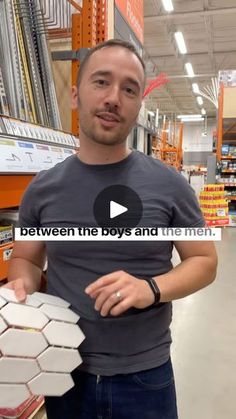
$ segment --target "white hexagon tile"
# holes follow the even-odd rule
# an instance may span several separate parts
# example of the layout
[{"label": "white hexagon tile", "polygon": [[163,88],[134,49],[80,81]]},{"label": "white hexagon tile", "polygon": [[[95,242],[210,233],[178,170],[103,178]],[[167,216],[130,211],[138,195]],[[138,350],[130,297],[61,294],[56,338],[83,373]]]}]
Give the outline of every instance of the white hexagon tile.
[{"label": "white hexagon tile", "polygon": [[42,394],[46,396],[60,396],[62,395],[74,386],[73,380],[70,374],[60,373],[61,374],[55,373],[47,373],[41,372],[38,376],[31,380],[28,384],[30,391],[35,395],[40,395]]},{"label": "white hexagon tile", "polygon": [[6,300],[4,300],[0,295],[0,309],[2,307],[6,304]]},{"label": "white hexagon tile", "polygon": [[40,369],[36,361],[37,360],[22,358],[2,357],[0,360],[0,375],[2,383],[26,383],[38,374],[40,373]]},{"label": "white hexagon tile", "polygon": [[41,303],[46,303],[51,304],[57,306],[66,308],[70,306],[70,303],[69,303],[61,298],[56,296],[51,295],[37,292],[35,292],[31,295],[38,299]]},{"label": "white hexagon tile", "polygon": [[0,318],[0,335],[2,333],[7,329],[7,325],[1,317]]},{"label": "white hexagon tile", "polygon": [[[7,288],[1,287],[0,290],[0,296],[8,302],[14,302],[18,303],[18,301],[13,291]],[[30,306],[39,307],[41,304],[41,302],[32,295],[27,295],[26,301],[23,303]]]},{"label": "white hexagon tile", "polygon": [[[3,355],[16,356],[36,357],[43,351],[48,347],[48,344],[41,332],[9,328],[9,329],[4,332],[0,337],[0,350]],[[1,325],[1,319],[0,322]]]},{"label": "white hexagon tile", "polygon": [[79,316],[71,310],[67,308],[57,307],[59,306],[54,306],[50,304],[43,304],[41,305],[40,309],[49,319],[53,320],[57,320],[65,322],[76,323],[78,322],[79,318]]},{"label": "white hexagon tile", "polygon": [[[71,372],[83,362],[80,356],[78,351],[73,349],[60,348],[56,347],[50,347],[38,356],[37,360],[39,364],[42,371],[53,372]],[[63,358],[63,364],[61,361]]]},{"label": "white hexagon tile", "polygon": [[37,293],[28,296],[24,304],[18,302],[13,291],[5,288],[0,288],[0,408],[15,408],[33,394],[42,395],[60,396],[70,389],[74,384],[70,372],[81,364],[82,360],[77,349],[85,337],[77,324],[79,316],[68,308],[70,304],[58,297]]},{"label": "white hexagon tile", "polygon": [[48,322],[49,320],[41,311],[34,307],[27,306],[23,304],[15,303],[10,302],[6,305],[0,310],[0,314],[2,317],[9,325],[14,326],[30,328],[39,329],[41,330]]},{"label": "white hexagon tile", "polygon": [[68,323],[58,322],[53,320],[49,323],[46,326],[42,331],[42,332],[48,341],[51,345],[59,346],[63,346],[67,347],[76,348],[81,344],[85,337],[82,331],[78,327],[77,325]]},{"label": "white hexagon tile", "polygon": [[0,407],[9,408],[15,408],[17,407],[27,399],[30,397],[30,392],[26,385],[20,384],[1,384],[0,382]]}]

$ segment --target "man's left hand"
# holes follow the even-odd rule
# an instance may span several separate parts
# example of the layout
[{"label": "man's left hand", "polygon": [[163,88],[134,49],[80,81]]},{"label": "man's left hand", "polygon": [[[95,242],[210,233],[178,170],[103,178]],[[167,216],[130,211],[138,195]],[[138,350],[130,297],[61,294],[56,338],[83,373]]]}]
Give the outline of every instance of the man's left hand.
[{"label": "man's left hand", "polygon": [[133,307],[142,309],[147,307],[154,303],[154,295],[149,285],[145,280],[139,279],[123,271],[118,271],[101,277],[86,288],[85,291],[91,298],[95,299],[95,310],[99,311],[102,316],[106,316],[109,314],[117,316],[126,311],[130,308]]}]

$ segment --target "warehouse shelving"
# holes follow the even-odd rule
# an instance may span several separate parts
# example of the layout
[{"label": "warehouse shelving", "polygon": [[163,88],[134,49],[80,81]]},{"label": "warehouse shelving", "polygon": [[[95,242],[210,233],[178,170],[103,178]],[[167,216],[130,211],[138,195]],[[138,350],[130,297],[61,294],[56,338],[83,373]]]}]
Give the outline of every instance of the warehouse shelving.
[{"label": "warehouse shelving", "polygon": [[[1,128],[0,139],[0,213],[12,208],[18,208],[25,190],[28,185],[38,171],[49,168],[76,152],[78,145],[78,139],[69,133],[37,125],[26,123],[16,119],[0,116],[0,124]],[[13,243],[0,245],[0,280],[6,279],[8,261],[10,257],[10,250],[14,244]],[[26,137],[26,133],[29,128],[31,132],[31,138]]]},{"label": "warehouse shelving", "polygon": [[224,185],[227,199],[229,202],[230,217],[233,225],[235,225],[236,213],[236,109],[235,105],[236,101],[236,87],[230,86],[225,86],[221,83],[219,94],[218,126],[217,148],[218,170],[217,182]]},{"label": "warehouse shelving", "polygon": [[164,121],[162,129],[157,131],[155,135],[153,135],[152,146],[153,156],[164,162],[164,163],[168,165],[173,166],[178,170],[180,170],[182,162],[182,152],[183,130],[183,124],[179,122],[173,121]]}]

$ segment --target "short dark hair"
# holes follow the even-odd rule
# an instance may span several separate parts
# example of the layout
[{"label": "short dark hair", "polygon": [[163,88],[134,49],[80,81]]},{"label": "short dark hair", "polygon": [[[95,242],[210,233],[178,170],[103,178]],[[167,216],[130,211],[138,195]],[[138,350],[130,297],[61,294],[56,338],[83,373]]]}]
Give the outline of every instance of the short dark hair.
[{"label": "short dark hair", "polygon": [[103,48],[110,47],[121,47],[126,49],[136,55],[142,66],[144,71],[144,79],[146,79],[146,70],[145,63],[133,44],[127,41],[122,40],[118,39],[110,39],[110,40],[97,44],[96,46],[88,50],[88,52],[84,58],[80,63],[80,65],[77,80],[77,86],[79,87],[86,66],[91,56],[97,51]]}]

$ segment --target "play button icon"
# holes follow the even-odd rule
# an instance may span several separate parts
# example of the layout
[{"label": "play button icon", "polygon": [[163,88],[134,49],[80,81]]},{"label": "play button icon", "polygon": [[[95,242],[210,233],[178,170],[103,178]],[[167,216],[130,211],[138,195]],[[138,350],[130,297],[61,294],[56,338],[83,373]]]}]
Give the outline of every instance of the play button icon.
[{"label": "play button icon", "polygon": [[132,189],[126,186],[122,185],[111,185],[100,192],[96,198],[94,204],[94,216],[99,227],[118,227],[131,228],[136,227],[141,219],[142,215],[143,208],[141,199],[136,192]]},{"label": "play button icon", "polygon": [[127,211],[128,211],[128,208],[121,205],[116,202],[112,201],[110,201],[110,217],[111,219],[116,217],[122,214]]}]

